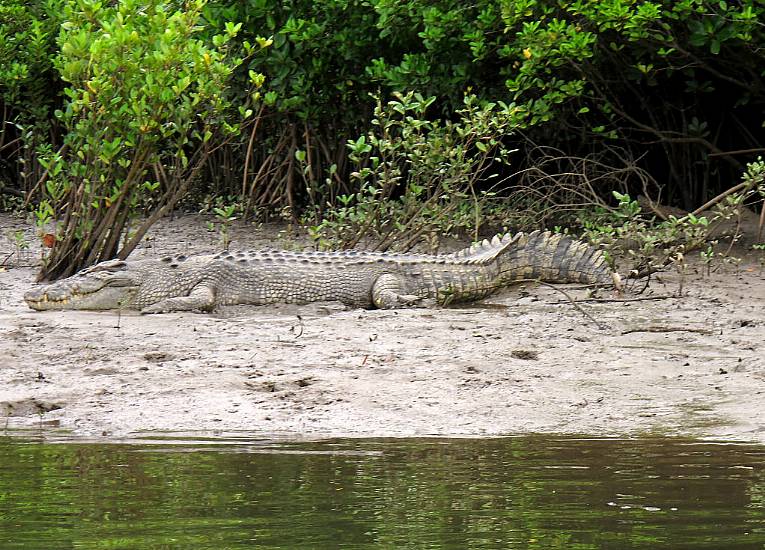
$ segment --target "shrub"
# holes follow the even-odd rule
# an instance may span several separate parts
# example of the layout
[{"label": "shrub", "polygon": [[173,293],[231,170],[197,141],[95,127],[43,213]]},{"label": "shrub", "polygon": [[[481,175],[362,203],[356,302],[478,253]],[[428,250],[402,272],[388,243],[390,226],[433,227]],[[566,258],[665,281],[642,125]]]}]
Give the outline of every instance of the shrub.
[{"label": "shrub", "polygon": [[362,241],[374,250],[409,250],[425,236],[435,241],[438,235],[459,231],[472,231],[476,237],[483,220],[484,199],[491,193],[477,188],[478,181],[493,180],[497,176],[486,172],[508,162],[508,151],[503,142],[525,116],[523,110],[514,105],[481,102],[475,95],[467,95],[455,121],[429,118],[427,112],[435,99],[411,92],[399,95],[385,104],[378,98],[370,131],[347,144],[356,169],[351,175],[359,189],[355,194],[332,196],[334,185],[330,177],[320,189],[310,191],[325,201],[339,205],[315,216],[318,223],[311,228],[312,235],[322,245],[352,247]]},{"label": "shrub", "polygon": [[59,101],[60,84],[53,67],[53,57],[55,50],[55,37],[59,21],[52,1],[35,1],[5,0],[0,5],[0,57],[4,62],[0,64],[0,169],[0,193],[5,188],[20,194],[22,189],[28,191],[40,177],[42,172],[36,162],[35,151],[36,146],[56,136],[51,119],[53,110]]},{"label": "shrub", "polygon": [[[41,273],[42,278],[55,278],[71,274],[82,267],[115,256],[125,258],[138,243],[150,225],[171,208],[184,193],[208,157],[212,144],[238,132],[238,123],[229,122],[252,113],[244,105],[233,118],[230,101],[225,94],[231,72],[242,60],[228,55],[227,44],[240,27],[230,23],[221,34],[212,37],[213,46],[197,38],[203,0],[185,2],[183,10],[173,10],[170,3],[159,0],[122,0],[112,7],[97,0],[68,1],[59,41],[61,52],[55,61],[62,79],[67,82],[65,110],[56,113],[67,131],[62,150],[48,155],[44,162],[50,174],[45,186],[46,193],[37,210],[38,222],[44,224],[50,218],[63,218],[57,233],[58,240]],[[140,203],[153,196],[153,212],[128,239],[129,225]],[[256,86],[262,78],[253,72],[251,79]]]}]

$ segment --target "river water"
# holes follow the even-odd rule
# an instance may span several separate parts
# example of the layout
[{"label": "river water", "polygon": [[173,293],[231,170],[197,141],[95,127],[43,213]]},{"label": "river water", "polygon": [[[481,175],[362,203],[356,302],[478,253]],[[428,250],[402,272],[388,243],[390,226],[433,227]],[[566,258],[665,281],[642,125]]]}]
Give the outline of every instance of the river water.
[{"label": "river water", "polygon": [[703,549],[765,549],[765,446],[659,438],[619,439],[537,436],[484,439],[350,439],[295,442],[228,433],[215,438],[158,436],[121,442],[88,441],[57,434],[0,432],[0,549],[61,549],[420,548]]}]

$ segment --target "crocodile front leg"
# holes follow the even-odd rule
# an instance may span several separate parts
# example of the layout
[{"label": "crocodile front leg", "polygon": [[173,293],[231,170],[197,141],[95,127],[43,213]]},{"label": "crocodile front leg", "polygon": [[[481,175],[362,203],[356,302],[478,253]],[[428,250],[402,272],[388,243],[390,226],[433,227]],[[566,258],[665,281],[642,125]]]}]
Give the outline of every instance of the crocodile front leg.
[{"label": "crocodile front leg", "polygon": [[391,309],[416,305],[423,300],[423,297],[409,294],[402,294],[401,282],[398,277],[392,274],[383,274],[376,279],[372,289],[372,301],[375,306],[380,309]]},{"label": "crocodile front leg", "polygon": [[207,312],[212,311],[215,307],[215,292],[212,286],[201,284],[192,289],[188,296],[175,297],[165,299],[141,309],[141,314],[147,314],[164,313],[176,311],[188,311],[197,310]]}]

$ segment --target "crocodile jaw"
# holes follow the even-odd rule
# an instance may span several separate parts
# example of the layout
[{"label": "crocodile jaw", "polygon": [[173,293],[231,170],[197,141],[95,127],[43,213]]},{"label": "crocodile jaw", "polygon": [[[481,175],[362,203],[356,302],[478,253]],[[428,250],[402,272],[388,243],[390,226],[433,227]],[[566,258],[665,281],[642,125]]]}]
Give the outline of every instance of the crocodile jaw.
[{"label": "crocodile jaw", "polygon": [[87,287],[81,284],[75,285],[67,284],[68,280],[55,283],[31,290],[24,295],[24,299],[30,308],[38,311],[59,310],[102,310],[117,309],[128,307],[130,302],[137,291],[137,287],[125,286],[116,287],[110,286],[101,286],[96,289],[94,284]]}]

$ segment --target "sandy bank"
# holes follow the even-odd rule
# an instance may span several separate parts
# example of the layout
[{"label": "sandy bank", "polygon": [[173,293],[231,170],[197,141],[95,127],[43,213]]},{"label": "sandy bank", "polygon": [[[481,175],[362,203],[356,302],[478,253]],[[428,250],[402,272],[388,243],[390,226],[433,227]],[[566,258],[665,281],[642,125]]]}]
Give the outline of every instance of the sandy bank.
[{"label": "sandy bank", "polygon": [[[384,311],[347,310],[335,305],[224,308],[211,315],[184,313],[151,316],[88,312],[32,312],[22,301],[22,293],[33,283],[34,267],[16,267],[0,272],[0,412],[9,426],[56,425],[84,434],[115,436],[146,430],[241,430],[327,436],[471,435],[545,432],[623,435],[650,432],[765,441],[765,275],[756,256],[748,255],[739,268],[706,276],[693,275],[684,282],[683,296],[675,298],[679,283],[674,275],[663,276],[643,296],[661,299],[626,302],[585,302],[581,305],[607,329],[600,329],[573,307],[561,293],[549,288],[517,287],[470,307]],[[184,217],[155,225],[152,239],[136,253],[143,256],[214,251],[216,238],[197,217]],[[275,231],[236,226],[232,248],[258,247],[273,243]],[[33,240],[33,229],[6,215],[0,215],[0,260],[12,251],[11,232],[21,229]],[[577,298],[586,298],[585,291],[571,291]],[[21,263],[33,264],[33,251]]]}]

